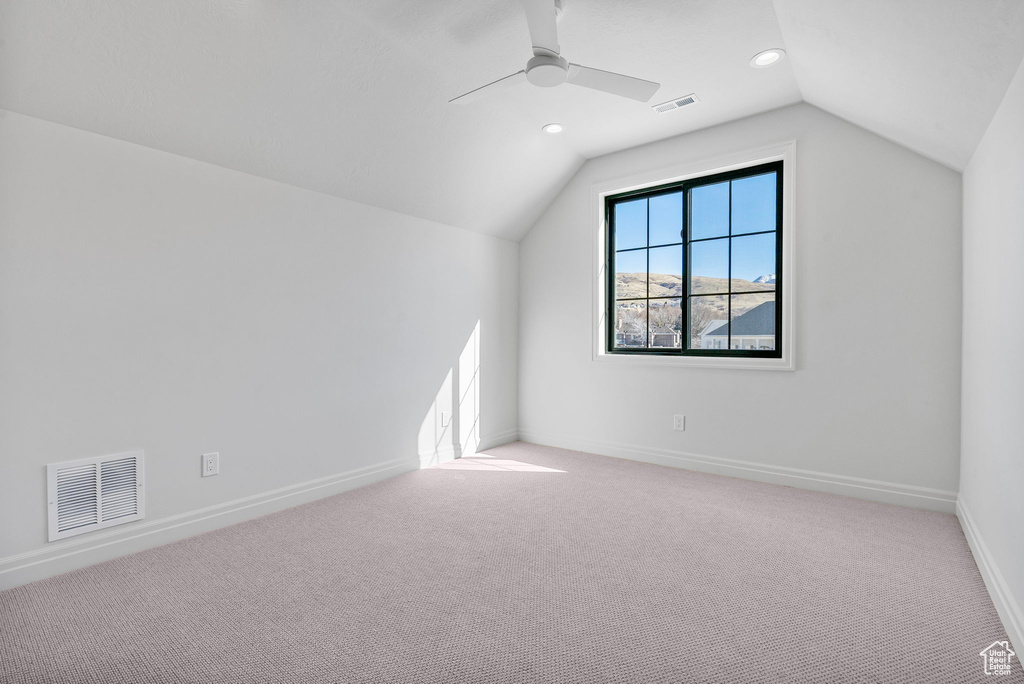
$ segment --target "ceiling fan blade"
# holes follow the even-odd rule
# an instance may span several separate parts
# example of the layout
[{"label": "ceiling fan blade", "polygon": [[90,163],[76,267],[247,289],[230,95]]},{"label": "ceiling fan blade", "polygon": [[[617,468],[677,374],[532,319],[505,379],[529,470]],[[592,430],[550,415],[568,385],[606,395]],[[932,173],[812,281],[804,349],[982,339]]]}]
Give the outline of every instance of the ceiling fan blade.
[{"label": "ceiling fan blade", "polygon": [[576,64],[570,64],[567,82],[577,85],[625,97],[642,102],[646,102],[650,100],[660,87],[659,83],[649,81],[620,74],[586,67]]},{"label": "ceiling fan blade", "polygon": [[533,47],[558,55],[560,52],[557,35],[555,1],[551,0],[523,0],[523,4]]},{"label": "ceiling fan blade", "polygon": [[473,102],[493,93],[519,83],[525,81],[525,69],[480,87],[450,100],[449,103],[464,104]]}]

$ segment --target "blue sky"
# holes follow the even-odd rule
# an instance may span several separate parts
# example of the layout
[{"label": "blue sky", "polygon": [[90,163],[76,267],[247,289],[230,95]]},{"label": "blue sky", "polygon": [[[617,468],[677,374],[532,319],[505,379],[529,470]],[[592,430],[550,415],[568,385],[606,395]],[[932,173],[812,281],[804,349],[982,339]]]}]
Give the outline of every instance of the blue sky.
[{"label": "blue sky", "polygon": [[[648,214],[650,221],[651,245],[679,242],[682,223],[682,192],[622,203],[615,205],[616,250],[647,246]],[[732,181],[732,235],[775,229],[775,174],[771,173]],[[691,239],[711,238],[729,235],[729,181],[695,188],[691,191]],[[775,272],[775,238],[773,234],[732,237],[732,277],[750,280]],[[728,278],[729,256],[729,239],[693,243],[690,248],[693,275],[721,278]],[[681,246],[650,249],[650,272],[682,275]],[[646,253],[640,252],[617,254],[617,272],[641,272],[645,270]]]}]

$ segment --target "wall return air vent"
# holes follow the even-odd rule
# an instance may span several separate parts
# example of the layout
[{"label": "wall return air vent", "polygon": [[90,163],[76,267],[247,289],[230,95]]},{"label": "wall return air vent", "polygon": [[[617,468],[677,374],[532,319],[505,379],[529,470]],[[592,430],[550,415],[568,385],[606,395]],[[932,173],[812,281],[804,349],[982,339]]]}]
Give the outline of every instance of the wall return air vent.
[{"label": "wall return air vent", "polygon": [[49,541],[56,540],[144,518],[143,451],[138,451],[47,465],[47,485]]},{"label": "wall return air vent", "polygon": [[690,94],[685,96],[673,99],[653,106],[652,108],[659,113],[664,113],[678,109],[685,106],[699,102],[699,98],[694,94]]}]

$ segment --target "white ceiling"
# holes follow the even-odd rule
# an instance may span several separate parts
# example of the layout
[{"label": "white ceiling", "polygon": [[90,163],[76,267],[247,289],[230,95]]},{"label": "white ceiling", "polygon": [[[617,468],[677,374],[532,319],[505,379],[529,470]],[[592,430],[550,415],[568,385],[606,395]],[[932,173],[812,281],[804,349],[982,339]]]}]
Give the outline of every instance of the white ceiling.
[{"label": "white ceiling", "polygon": [[[517,0],[173,0],[0,0],[0,107],[318,191],[465,228],[516,239],[524,233],[585,159],[805,100],[955,168],[965,166],[1024,54],[1024,1],[1005,0],[566,0],[559,36],[563,54],[575,62],[663,83],[650,105],[696,91],[701,103],[659,116],[648,105],[568,85],[545,90],[524,84],[470,105],[447,105],[452,97],[523,68],[531,53],[525,18]],[[790,56],[774,68],[754,70],[747,63],[756,52],[780,45]],[[541,125],[560,120],[567,128],[558,138],[541,133]]]},{"label": "white ceiling", "polygon": [[778,20],[804,100],[957,170],[964,169],[992,118],[1024,55],[1024,0],[774,0]]}]

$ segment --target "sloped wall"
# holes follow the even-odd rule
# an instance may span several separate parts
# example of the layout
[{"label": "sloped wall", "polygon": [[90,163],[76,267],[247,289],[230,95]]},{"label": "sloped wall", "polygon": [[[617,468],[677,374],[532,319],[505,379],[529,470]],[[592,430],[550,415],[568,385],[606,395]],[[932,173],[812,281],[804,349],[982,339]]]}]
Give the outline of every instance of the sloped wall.
[{"label": "sloped wall", "polygon": [[[958,484],[959,423],[961,179],[958,173],[812,107],[802,104],[589,161],[521,243],[520,435],[526,440],[952,511]],[[594,243],[600,229],[594,209],[594,185],[787,141],[796,140],[795,237],[795,371],[760,371],[611,364],[593,360]],[[672,431],[672,414],[686,415],[686,432]]]},{"label": "sloped wall", "polygon": [[[421,451],[451,452],[454,436],[432,421],[447,377],[463,363],[474,374],[472,416],[454,395],[446,398],[460,436],[487,441],[512,439],[516,425],[517,244],[331,197],[8,112],[0,120],[0,521],[0,575],[13,555],[31,563],[73,546],[46,542],[45,463],[138,449],[146,451],[147,524],[311,480],[400,463],[384,475],[419,466]],[[221,453],[221,475],[200,478],[200,453]]]}]

